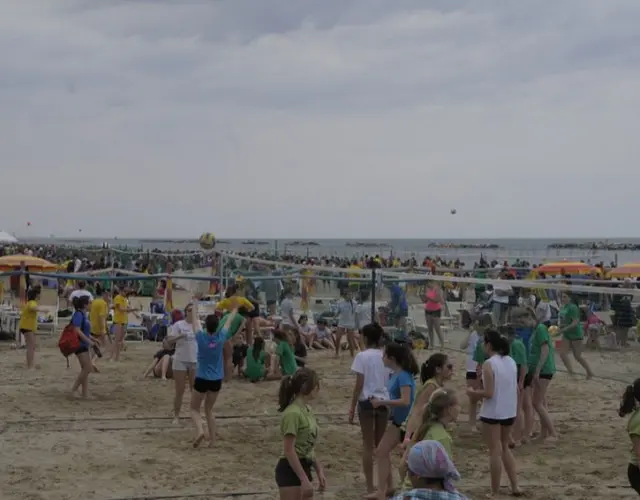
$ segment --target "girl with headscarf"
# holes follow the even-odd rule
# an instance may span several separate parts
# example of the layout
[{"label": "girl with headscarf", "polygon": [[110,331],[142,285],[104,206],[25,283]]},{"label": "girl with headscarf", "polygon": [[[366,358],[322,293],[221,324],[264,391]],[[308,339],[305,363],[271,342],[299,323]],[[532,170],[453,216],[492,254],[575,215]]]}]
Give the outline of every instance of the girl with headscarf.
[{"label": "girl with headscarf", "polygon": [[467,498],[456,490],[453,481],[460,481],[460,475],[455,466],[440,442],[431,440],[423,440],[413,446],[409,452],[407,458],[408,476],[413,486],[412,490],[397,495],[391,500],[467,500]]}]

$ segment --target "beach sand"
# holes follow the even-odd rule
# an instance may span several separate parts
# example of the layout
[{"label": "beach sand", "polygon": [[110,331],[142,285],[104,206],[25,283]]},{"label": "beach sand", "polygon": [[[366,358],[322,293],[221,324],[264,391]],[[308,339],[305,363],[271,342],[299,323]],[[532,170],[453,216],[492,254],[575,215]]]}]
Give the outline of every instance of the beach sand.
[{"label": "beach sand", "polygon": [[[247,496],[236,498],[267,499],[277,498],[273,472],[281,447],[276,408],[277,382],[254,384],[236,380],[224,385],[216,406],[219,436],[213,448],[191,449],[193,431],[188,417],[188,393],[184,400],[182,425],[172,426],[170,415],[173,393],[172,382],[140,378],[158,345],[130,342],[120,364],[102,362],[101,373],[90,376],[91,400],[84,401],[70,398],[68,392],[79,369],[75,358],[68,369],[53,340],[38,339],[37,370],[28,373],[24,368],[24,353],[0,345],[0,499],[9,500],[107,499],[172,495],[173,500],[210,492],[248,492]],[[532,443],[516,451],[520,480],[530,499],[551,499],[636,498],[636,494],[627,488],[626,468],[629,443],[625,433],[625,421],[616,416],[618,399],[625,385],[617,381],[573,379],[560,372],[551,384],[550,405],[561,439],[554,448]],[[346,416],[353,382],[347,353],[337,361],[328,352],[312,352],[309,364],[321,374],[321,392],[313,404],[321,426],[316,454],[325,465],[330,490],[318,499],[357,499],[362,492],[359,427],[348,424]],[[454,431],[454,459],[463,477],[459,488],[473,500],[488,492],[487,454],[479,436],[464,430],[465,414]],[[589,352],[597,373],[631,379],[635,354],[611,354],[604,358]],[[460,392],[464,414],[464,354],[449,352],[457,370],[452,385]],[[456,346],[459,335],[451,334],[450,346]],[[423,351],[418,356],[424,360],[429,351]],[[222,498],[202,495],[195,498]]]}]

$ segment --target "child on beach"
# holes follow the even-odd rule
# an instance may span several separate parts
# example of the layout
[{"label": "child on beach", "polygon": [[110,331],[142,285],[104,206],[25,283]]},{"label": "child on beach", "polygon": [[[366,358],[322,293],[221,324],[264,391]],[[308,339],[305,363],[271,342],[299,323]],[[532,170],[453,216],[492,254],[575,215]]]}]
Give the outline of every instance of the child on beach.
[{"label": "child on beach", "polygon": [[527,350],[523,341],[515,335],[515,329],[508,327],[501,327],[501,334],[505,335],[510,343],[510,357],[515,361],[517,369],[518,391],[518,402],[516,419],[512,429],[512,440],[511,447],[520,446],[523,441],[528,441],[524,434],[525,428],[525,421],[531,418],[532,410],[530,396],[530,391],[524,391],[525,378],[528,371]]},{"label": "child on beach", "polygon": [[424,440],[429,440],[438,441],[445,449],[449,457],[453,459],[453,443],[452,438],[447,430],[447,426],[457,420],[460,410],[460,406],[455,393],[449,389],[438,389],[431,396],[424,413],[422,423],[412,438],[405,451],[401,464],[400,475],[404,480],[403,487],[404,491],[412,489],[411,483],[408,477],[406,477],[406,463],[408,455],[412,447],[417,443]]},{"label": "child on beach", "polygon": [[418,374],[419,368],[411,349],[406,346],[395,343],[390,343],[385,346],[383,362],[393,373],[388,383],[389,399],[380,399],[374,396],[370,400],[373,408],[386,407],[390,409],[390,422],[375,452],[378,482],[377,491],[368,494],[364,497],[372,500],[383,499],[393,494],[393,475],[391,467],[391,454],[395,448],[403,442],[405,436],[401,426],[406,420],[414,402],[415,392],[415,385],[414,376]]},{"label": "child on beach", "polygon": [[403,441],[406,446],[415,432],[421,424],[425,409],[433,393],[437,390],[443,388],[446,381],[450,380],[453,374],[453,365],[446,354],[442,353],[435,353],[428,358],[422,365],[420,369],[420,374],[421,384],[417,390],[414,404],[403,427],[406,432]]},{"label": "child on beach", "polygon": [[302,314],[298,320],[298,330],[301,335],[307,348],[313,347],[316,337],[315,332],[312,327],[308,323],[308,317],[306,314]]},{"label": "child on beach", "polygon": [[292,375],[283,377],[281,382],[278,396],[279,410],[282,414],[280,429],[283,440],[283,451],[277,463],[275,470],[275,478],[279,491],[281,500],[313,498],[312,469],[317,473],[320,492],[326,488],[326,480],[323,468],[315,453],[315,446],[318,435],[318,424],[309,402],[315,398],[319,390],[319,380],[315,371],[303,367]]},{"label": "child on beach", "polygon": [[271,359],[269,354],[265,350],[265,342],[263,338],[259,336],[256,336],[252,346],[248,348],[246,360],[246,367],[244,371],[245,377],[254,383],[259,381],[265,379]]},{"label": "child on beach", "polygon": [[640,470],[639,466],[640,462],[640,378],[635,380],[633,384],[627,386],[623,395],[618,413],[621,418],[630,415],[627,424],[626,432],[628,435],[632,444],[628,462],[627,473],[629,483],[632,489],[640,495]]},{"label": "child on beach", "polygon": [[215,420],[212,411],[225,377],[223,351],[225,342],[233,337],[239,330],[233,328],[236,316],[238,316],[237,309],[233,309],[231,313],[226,314],[220,321],[215,314],[208,315],[205,321],[205,330],[200,330],[200,325],[197,319],[194,325],[198,330],[195,336],[197,347],[197,360],[196,373],[191,400],[191,416],[196,432],[196,436],[193,442],[193,448],[197,447],[206,438],[201,415],[201,408],[203,401],[210,445],[213,446],[215,439]]},{"label": "child on beach", "polygon": [[326,318],[319,318],[316,322],[316,327],[314,332],[315,336],[314,347],[321,349],[330,349],[335,350],[332,330],[328,326]]},{"label": "child on beach", "polygon": [[166,340],[163,343],[163,348],[156,353],[152,362],[145,371],[142,378],[148,377],[152,372],[155,378],[161,378],[161,380],[166,380],[173,377],[173,373],[171,364],[173,356],[175,353],[175,348],[172,348]]},{"label": "child on beach", "polygon": [[275,359],[272,363],[271,371],[268,376],[268,380],[279,380],[284,376],[289,376],[294,374],[298,368],[295,355],[290,342],[290,339],[287,333],[276,329],[273,333],[273,339],[276,345]]},{"label": "child on beach", "polygon": [[[476,329],[477,325],[473,320],[470,312],[466,310],[462,310],[460,314],[461,327],[466,331],[466,335],[461,344],[460,348],[466,352],[466,387],[479,388],[479,384],[476,363],[473,358],[475,352],[477,348],[480,337]],[[474,397],[468,396],[468,420],[469,426],[472,431],[477,431],[476,425],[478,400]]]}]

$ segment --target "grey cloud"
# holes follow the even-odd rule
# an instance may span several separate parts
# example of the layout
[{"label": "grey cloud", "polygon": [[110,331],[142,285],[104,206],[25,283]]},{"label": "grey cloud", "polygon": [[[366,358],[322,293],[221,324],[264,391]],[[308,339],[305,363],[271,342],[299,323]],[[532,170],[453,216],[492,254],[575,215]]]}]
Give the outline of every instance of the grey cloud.
[{"label": "grey cloud", "polygon": [[[524,225],[526,234],[588,234],[598,219],[613,236],[629,230],[638,176],[633,164],[640,151],[635,135],[640,94],[639,43],[640,4],[635,0],[485,1],[290,0],[156,1],[34,1],[17,3],[0,20],[0,135],[7,192],[0,200],[3,212],[22,200],[25,184],[33,201],[22,216],[45,234],[64,234],[66,226],[84,228],[83,234],[161,235],[174,225],[177,235],[190,236],[206,228],[230,236],[424,236],[423,213],[442,214],[429,218],[429,236],[509,236]],[[70,181],[87,186],[76,195],[83,204],[94,207],[96,197],[107,200],[104,210],[72,212],[59,202]],[[603,196],[602,185],[615,178],[626,178],[612,196]],[[558,205],[570,208],[570,222],[558,224]],[[215,215],[236,206],[237,222]],[[453,202],[460,212],[453,227],[447,212]],[[1,229],[19,228],[23,221],[10,219]],[[30,182],[36,175],[51,179],[42,185]],[[377,203],[369,204],[370,192],[379,193]],[[139,209],[154,206],[153,218]],[[113,193],[102,197],[95,187]]]}]

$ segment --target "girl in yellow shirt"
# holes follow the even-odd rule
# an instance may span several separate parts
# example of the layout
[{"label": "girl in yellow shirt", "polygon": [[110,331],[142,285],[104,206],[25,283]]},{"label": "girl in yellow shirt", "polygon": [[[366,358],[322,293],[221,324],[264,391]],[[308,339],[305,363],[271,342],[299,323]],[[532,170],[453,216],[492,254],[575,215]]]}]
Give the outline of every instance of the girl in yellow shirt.
[{"label": "girl in yellow shirt", "polygon": [[113,357],[114,361],[118,361],[121,349],[122,349],[128,323],[128,314],[131,312],[135,312],[136,310],[130,307],[128,297],[127,299],[128,291],[123,286],[114,298],[113,305],[114,309],[113,316],[113,322],[115,337],[115,341],[113,351]]},{"label": "girl in yellow shirt", "polygon": [[40,297],[40,288],[32,288],[27,291],[27,301],[22,307],[19,328],[20,333],[24,336],[26,345],[26,356],[27,368],[30,369],[34,367],[35,355],[35,335],[38,325],[38,312],[46,312],[42,309],[39,309],[37,301]]}]

